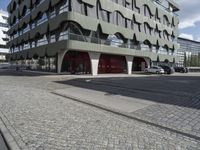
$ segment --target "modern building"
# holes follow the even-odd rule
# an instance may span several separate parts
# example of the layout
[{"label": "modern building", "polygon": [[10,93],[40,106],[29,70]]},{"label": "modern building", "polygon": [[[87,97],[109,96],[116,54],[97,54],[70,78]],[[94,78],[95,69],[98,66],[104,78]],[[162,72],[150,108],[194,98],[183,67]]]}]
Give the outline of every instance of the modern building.
[{"label": "modern building", "polygon": [[2,10],[0,10],[0,63],[5,61],[6,60],[6,56],[9,52],[9,47],[8,49],[6,45],[9,40],[8,35],[7,37],[8,25],[8,13]]},{"label": "modern building", "polygon": [[177,41],[179,18],[176,12],[179,11],[179,6],[172,0],[12,0],[8,6],[8,12],[10,13],[9,22],[11,28],[8,32],[10,39],[9,46],[12,53],[11,60],[26,60],[23,63],[31,64],[35,59],[42,69],[49,69],[56,68],[57,72],[84,73],[90,73],[93,75],[104,73],[126,73],[130,74],[134,71],[140,71],[152,64],[156,64],[160,62],[173,63],[177,61],[175,53],[178,47]]},{"label": "modern building", "polygon": [[178,43],[180,46],[180,47],[177,51],[177,56],[179,57],[179,61],[177,62],[177,66],[181,66],[194,67],[200,67],[200,42],[198,41],[191,40],[179,37],[178,39]]}]

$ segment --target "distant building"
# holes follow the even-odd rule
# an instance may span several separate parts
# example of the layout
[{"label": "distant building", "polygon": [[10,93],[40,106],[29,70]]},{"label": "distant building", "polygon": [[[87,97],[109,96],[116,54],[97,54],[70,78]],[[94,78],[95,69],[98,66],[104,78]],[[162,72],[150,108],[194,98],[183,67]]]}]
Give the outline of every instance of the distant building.
[{"label": "distant building", "polygon": [[7,35],[8,27],[8,21],[7,23],[8,17],[8,13],[4,11],[0,10],[0,63],[6,60],[6,56],[9,52],[9,50],[6,46],[6,45],[9,40]]},{"label": "distant building", "polygon": [[11,53],[11,60],[16,60],[23,63],[38,63],[38,68],[51,70],[56,68],[57,72],[81,73],[85,74],[90,73],[93,75],[108,73],[126,73],[130,74],[134,71],[143,71],[145,67],[164,62],[173,64],[176,60],[176,51],[178,47],[177,40],[178,32],[179,16],[175,13],[179,11],[179,5],[173,0],[84,0],[11,0],[8,6],[8,11],[10,15],[9,20],[10,30],[7,32],[10,37],[9,45]]},{"label": "distant building", "polygon": [[179,42],[180,47],[177,51],[177,55],[179,58],[179,62],[178,60],[177,66],[181,66],[194,67],[200,67],[200,42],[179,37],[178,40],[178,44]]}]

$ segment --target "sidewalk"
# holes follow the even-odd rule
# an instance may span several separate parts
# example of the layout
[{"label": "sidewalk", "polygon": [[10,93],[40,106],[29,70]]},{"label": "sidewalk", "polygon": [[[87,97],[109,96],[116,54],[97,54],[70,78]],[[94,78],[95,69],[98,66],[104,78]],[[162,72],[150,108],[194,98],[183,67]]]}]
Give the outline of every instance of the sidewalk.
[{"label": "sidewalk", "polygon": [[7,146],[6,145],[2,136],[1,135],[0,133],[0,150],[8,150]]},{"label": "sidewalk", "polygon": [[76,99],[76,98],[84,100],[90,102],[88,103],[92,103],[106,107],[123,112],[127,113],[131,113],[140,109],[156,104],[157,103],[149,101],[142,99],[134,98],[118,95],[114,93],[109,93],[92,90],[82,88],[74,87],[68,87],[70,88],[62,89],[54,91],[54,93],[59,95],[63,95],[67,97]]},{"label": "sidewalk", "polygon": [[[163,112],[161,112],[157,111],[157,109],[161,110],[170,109],[170,112],[173,110],[177,113],[174,113],[175,117],[184,118],[187,111],[191,113],[198,112],[198,110],[195,110],[183,107],[182,111],[181,107],[163,104],[143,99],[136,98],[123,96],[116,93],[112,93],[112,89],[106,89],[111,92],[105,92],[93,90],[82,88],[72,86],[65,89],[56,90],[51,93],[80,102],[93,106],[125,116],[139,121],[142,122],[155,126],[165,130],[171,131],[197,140],[200,140],[199,132],[193,132],[192,129],[185,128],[185,124],[186,125],[190,127],[190,124],[185,123],[184,120],[188,121],[185,119],[181,120],[180,124],[184,126],[179,128],[174,125],[176,123],[174,120],[174,124],[170,124],[169,125],[168,120],[166,122],[162,121],[158,121],[153,117],[159,114],[158,118],[165,119],[167,118]],[[198,116],[191,121],[189,122],[199,121]],[[181,115],[180,117],[179,111],[175,111],[176,109],[181,110]],[[148,116],[149,113],[151,117],[146,117]],[[151,111],[151,107],[152,109],[154,111]],[[89,80],[86,82],[90,82]],[[93,86],[97,86],[99,85],[95,85]],[[183,110],[187,110],[186,112]],[[168,113],[165,114],[168,115]]]}]

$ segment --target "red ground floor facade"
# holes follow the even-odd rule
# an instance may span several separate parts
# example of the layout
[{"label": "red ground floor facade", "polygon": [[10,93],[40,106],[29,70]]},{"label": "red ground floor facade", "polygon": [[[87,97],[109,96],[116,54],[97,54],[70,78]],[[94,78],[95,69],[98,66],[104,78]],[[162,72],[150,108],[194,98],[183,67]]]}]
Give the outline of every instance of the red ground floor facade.
[{"label": "red ground floor facade", "polygon": [[[91,74],[92,72],[92,67],[91,60],[90,56],[88,52],[72,51],[68,51],[64,56],[62,64],[61,72],[68,72],[71,74],[78,74],[76,73],[85,74]],[[99,54],[98,63],[98,65],[96,66],[98,70],[97,71],[98,74],[109,74],[127,73],[128,71],[128,67],[126,57],[124,56],[109,54]],[[148,68],[147,63],[144,58],[137,57],[133,57],[135,58],[132,60],[133,65],[132,66],[132,71],[143,71],[147,66]]]}]

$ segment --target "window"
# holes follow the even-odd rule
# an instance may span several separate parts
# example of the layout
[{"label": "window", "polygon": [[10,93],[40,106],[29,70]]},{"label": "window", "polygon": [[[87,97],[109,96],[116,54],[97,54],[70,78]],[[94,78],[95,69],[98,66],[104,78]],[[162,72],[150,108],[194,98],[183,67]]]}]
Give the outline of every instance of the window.
[{"label": "window", "polygon": [[4,23],[0,23],[0,27],[8,28],[10,26],[8,24]]},{"label": "window", "polygon": [[67,40],[69,38],[68,35],[69,35],[68,30],[61,32],[59,37],[59,41],[63,40]]},{"label": "window", "polygon": [[52,10],[51,8],[49,15],[50,17],[48,18],[54,18],[56,16],[56,12],[54,7]]},{"label": "window", "polygon": [[43,37],[37,40],[37,46],[40,46],[48,44],[47,38],[45,34]]},{"label": "window", "polygon": [[1,17],[5,20],[8,20],[8,17],[4,16]]},{"label": "window", "polygon": [[37,21],[37,25],[39,25],[47,21],[47,17],[46,13],[44,13],[41,18]]},{"label": "window", "polygon": [[5,31],[3,31],[3,34],[7,34],[7,32]]},{"label": "window", "polygon": [[59,12],[59,14],[63,13],[68,11],[69,9],[68,1],[67,1],[60,7]]},{"label": "window", "polygon": [[24,50],[29,49],[30,49],[30,45],[27,41],[27,43],[24,43]]},{"label": "window", "polygon": [[7,38],[2,38],[4,42],[5,40],[6,42],[10,40]]},{"label": "window", "polygon": [[30,26],[29,25],[25,25],[27,26],[23,29],[23,33],[25,33],[30,30]]},{"label": "window", "polygon": [[56,35],[54,34],[53,33],[50,37],[50,43],[52,43],[56,42]]},{"label": "window", "polygon": [[0,48],[6,48],[6,45],[1,45],[0,43]]},{"label": "window", "polygon": [[151,18],[151,12],[148,6],[146,5],[144,5],[144,15],[150,18]]},{"label": "window", "polygon": [[145,33],[151,35],[151,30],[152,30],[148,23],[144,23],[144,27]]},{"label": "window", "polygon": [[120,35],[116,36],[118,35],[109,35],[107,39],[105,44],[108,45],[115,47],[123,47],[124,45],[124,41],[123,41],[121,37],[120,39]]}]

